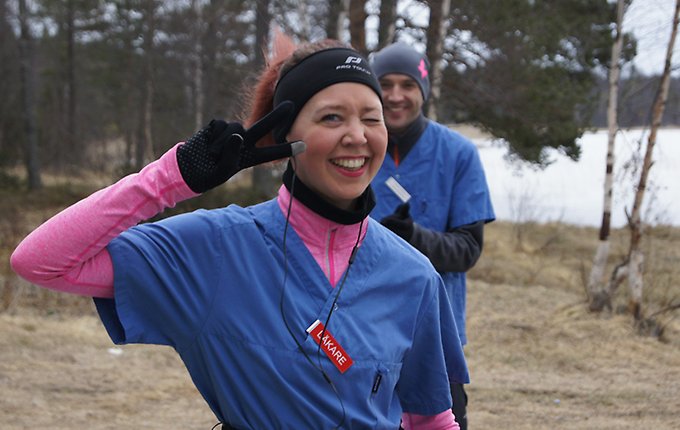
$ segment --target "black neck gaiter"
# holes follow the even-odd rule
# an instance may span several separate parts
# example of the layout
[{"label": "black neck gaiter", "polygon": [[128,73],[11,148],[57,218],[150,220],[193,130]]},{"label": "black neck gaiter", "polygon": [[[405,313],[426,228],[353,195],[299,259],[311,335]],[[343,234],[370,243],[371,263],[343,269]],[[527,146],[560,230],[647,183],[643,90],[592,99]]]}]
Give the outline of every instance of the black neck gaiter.
[{"label": "black neck gaiter", "polygon": [[348,211],[337,207],[331,204],[309,188],[296,176],[290,162],[283,174],[283,183],[287,189],[295,198],[312,211],[321,216],[334,222],[345,225],[349,225],[358,223],[368,216],[375,205],[375,196],[370,186],[358,197],[355,210]]}]

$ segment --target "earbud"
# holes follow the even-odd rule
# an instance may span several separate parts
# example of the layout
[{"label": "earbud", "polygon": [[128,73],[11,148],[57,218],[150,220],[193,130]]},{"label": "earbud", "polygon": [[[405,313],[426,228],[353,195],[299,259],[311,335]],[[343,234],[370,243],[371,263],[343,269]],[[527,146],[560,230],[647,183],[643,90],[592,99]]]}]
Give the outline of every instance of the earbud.
[{"label": "earbud", "polygon": [[306,149],[306,144],[302,141],[295,141],[291,143],[290,142],[292,154],[291,156],[294,157],[299,154],[305,151]]}]

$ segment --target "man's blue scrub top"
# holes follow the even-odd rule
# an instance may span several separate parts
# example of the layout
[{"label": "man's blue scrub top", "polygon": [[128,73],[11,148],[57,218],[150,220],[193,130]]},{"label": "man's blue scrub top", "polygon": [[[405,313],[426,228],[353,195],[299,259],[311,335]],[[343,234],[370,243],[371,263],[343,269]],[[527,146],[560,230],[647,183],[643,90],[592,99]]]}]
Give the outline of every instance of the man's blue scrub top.
[{"label": "man's blue scrub top", "polygon": [[[305,331],[317,319],[325,322],[336,292],[293,228],[287,230],[287,277],[283,243],[285,219],[275,200],[245,209],[234,205],[218,210],[202,210],[131,228],[108,245],[114,267],[115,299],[95,299],[100,316],[114,343],[169,344],[179,353],[197,387],[220,421],[239,427],[259,429],[270,428],[322,429],[338,425],[345,409],[344,428],[398,429],[402,410],[430,416],[448,409],[451,404],[447,375],[455,381],[469,381],[460,343],[448,341],[458,336],[442,281],[427,259],[370,219],[366,237],[352,266],[327,328],[355,363],[341,375]],[[283,315],[293,334],[316,366],[312,366],[298,348],[284,322]],[[320,364],[332,381],[343,405],[316,367]]]},{"label": "man's blue scrub top", "polygon": [[[391,176],[411,195],[410,206],[410,213],[415,223],[432,230],[442,232],[458,227],[480,221],[491,221],[495,218],[485,174],[476,148],[473,143],[459,134],[433,121],[428,121],[428,125],[420,138],[397,167],[392,157],[388,154],[372,184],[376,197],[376,205],[370,215],[378,220],[393,213],[402,202],[399,198],[385,183]],[[441,273],[453,310],[462,345],[467,343],[465,326],[466,310],[466,274],[457,272]]]}]

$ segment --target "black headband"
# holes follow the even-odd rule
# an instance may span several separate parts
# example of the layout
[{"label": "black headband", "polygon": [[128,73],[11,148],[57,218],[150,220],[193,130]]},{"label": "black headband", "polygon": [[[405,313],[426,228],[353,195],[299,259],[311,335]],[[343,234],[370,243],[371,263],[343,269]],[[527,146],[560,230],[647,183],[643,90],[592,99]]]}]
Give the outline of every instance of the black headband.
[{"label": "black headband", "polygon": [[279,103],[287,100],[293,102],[294,110],[289,120],[274,128],[274,138],[276,143],[284,142],[287,134],[295,119],[307,101],[318,92],[331,85],[342,82],[354,82],[364,84],[372,88],[381,100],[381,89],[377,79],[370,68],[367,60],[358,52],[349,48],[329,48],[312,54],[305,58],[286,72],[278,81],[274,93],[273,105],[277,107]]}]

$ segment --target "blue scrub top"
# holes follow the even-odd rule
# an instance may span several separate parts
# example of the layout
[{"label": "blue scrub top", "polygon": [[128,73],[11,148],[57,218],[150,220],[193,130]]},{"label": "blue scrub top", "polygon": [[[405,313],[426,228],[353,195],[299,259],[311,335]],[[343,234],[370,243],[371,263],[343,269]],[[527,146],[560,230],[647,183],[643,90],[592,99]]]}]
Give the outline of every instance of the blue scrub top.
[{"label": "blue scrub top", "polygon": [[[287,276],[283,242],[285,219],[275,199],[246,209],[234,205],[218,210],[202,210],[131,228],[108,245],[114,267],[115,299],[95,299],[100,316],[113,342],[171,345],[180,355],[197,387],[220,421],[242,428],[276,428],[315,429],[337,427],[345,410],[344,428],[398,429],[402,411],[432,416],[451,407],[448,379],[467,383],[468,374],[460,343],[450,341],[458,336],[442,280],[427,259],[373,220],[369,220],[367,234],[350,271],[327,328],[355,363],[344,373],[340,373],[305,331],[316,319],[326,322],[336,291],[292,227],[286,232]],[[320,365],[333,382],[338,397],[316,367]],[[293,334],[314,363],[314,367],[295,345]]]},{"label": "blue scrub top", "polygon": [[[411,195],[410,213],[415,223],[423,227],[439,232],[445,232],[451,229],[480,221],[490,222],[495,218],[487,182],[478,152],[474,144],[463,136],[433,121],[428,121],[428,125],[420,138],[397,167],[393,158],[388,154],[372,184],[376,197],[377,204],[371,213],[372,217],[378,220],[393,213],[402,202],[399,198],[385,183],[392,176]],[[465,326],[466,312],[466,274],[457,272],[441,273],[453,308],[461,343],[466,345],[467,341]]]}]

